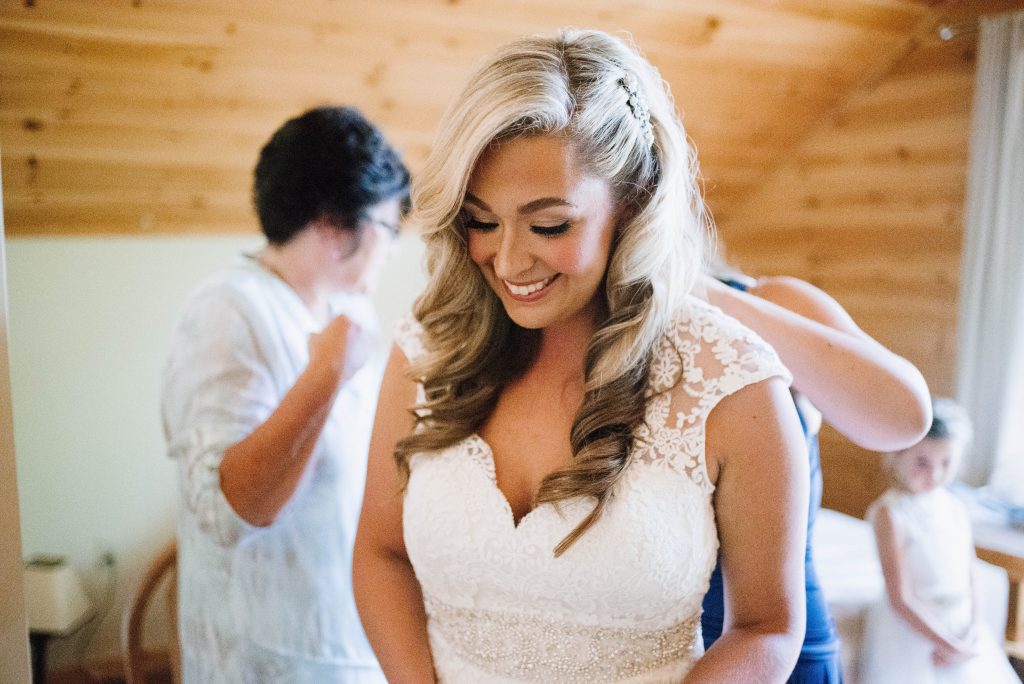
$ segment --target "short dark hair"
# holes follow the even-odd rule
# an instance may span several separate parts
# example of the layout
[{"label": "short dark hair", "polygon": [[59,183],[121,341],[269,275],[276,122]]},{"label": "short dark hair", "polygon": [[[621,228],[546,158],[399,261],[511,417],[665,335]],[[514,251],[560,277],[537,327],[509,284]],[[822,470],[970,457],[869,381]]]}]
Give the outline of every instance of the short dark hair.
[{"label": "short dark hair", "polygon": [[410,176],[397,151],[387,142],[382,133],[355,108],[326,106],[312,109],[284,123],[262,148],[254,171],[253,200],[263,232],[272,244],[283,244],[317,218],[326,217],[340,228],[354,229],[362,213],[371,206],[395,197],[400,199],[404,212],[408,207]]}]

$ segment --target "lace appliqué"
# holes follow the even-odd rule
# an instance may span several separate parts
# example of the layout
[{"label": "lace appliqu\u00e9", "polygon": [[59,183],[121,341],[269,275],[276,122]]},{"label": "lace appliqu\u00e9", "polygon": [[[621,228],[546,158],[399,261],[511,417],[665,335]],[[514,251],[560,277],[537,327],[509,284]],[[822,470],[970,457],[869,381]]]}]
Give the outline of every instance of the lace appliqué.
[{"label": "lace appliqu\u00e9", "polygon": [[705,455],[705,422],[712,409],[725,397],[747,385],[776,375],[790,382],[791,378],[772,348],[751,331],[704,303],[693,300],[691,306],[678,312],[670,329],[662,339],[652,359],[645,421],[636,432],[634,459],[670,468],[687,476],[706,492],[714,489],[708,478]]},{"label": "lace appliqu\u00e9", "polygon": [[[415,363],[427,353],[424,340],[425,331],[422,325],[409,313],[399,320],[395,329],[394,342],[403,352],[410,364]],[[416,403],[421,405],[426,402],[425,390],[421,382],[416,382]],[[425,409],[418,409],[417,413],[421,416],[429,415],[429,411]]]},{"label": "lace appliqu\u00e9", "polygon": [[502,676],[530,681],[559,682],[587,684],[597,681],[620,681],[650,672],[670,663],[684,660],[691,654],[699,623],[699,614],[665,629],[644,629],[594,626],[516,613],[454,607],[435,600],[427,600],[426,608],[432,622],[460,657],[487,672]]},{"label": "lace appliqu\u00e9", "polygon": [[483,439],[475,433],[462,442],[462,455],[468,459],[476,463],[482,468],[489,479],[496,484],[497,479],[494,461],[491,455],[490,448]]},{"label": "lace appliqu\u00e9", "polygon": [[414,362],[425,353],[424,338],[424,330],[422,325],[410,314],[400,319],[396,326],[394,340],[410,362]]}]

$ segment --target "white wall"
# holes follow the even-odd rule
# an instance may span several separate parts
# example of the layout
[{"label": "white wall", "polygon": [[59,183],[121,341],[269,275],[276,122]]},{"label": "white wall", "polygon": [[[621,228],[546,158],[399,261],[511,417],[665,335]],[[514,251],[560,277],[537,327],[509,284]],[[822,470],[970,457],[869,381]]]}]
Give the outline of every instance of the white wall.
[{"label": "white wall", "polygon": [[[120,612],[149,557],[173,534],[176,486],[174,466],[165,456],[159,417],[159,379],[168,340],[183,300],[196,282],[240,253],[259,247],[261,239],[251,236],[223,237],[97,238],[16,238],[8,241],[11,377],[24,554],[55,553],[66,555],[84,579],[96,604],[111,606],[108,615],[71,639],[53,641],[50,652],[51,668],[117,653]],[[422,247],[418,239],[408,235],[384,274],[376,297],[384,330],[388,332],[422,287]],[[115,578],[100,562],[103,551],[112,551],[117,559]]]}]

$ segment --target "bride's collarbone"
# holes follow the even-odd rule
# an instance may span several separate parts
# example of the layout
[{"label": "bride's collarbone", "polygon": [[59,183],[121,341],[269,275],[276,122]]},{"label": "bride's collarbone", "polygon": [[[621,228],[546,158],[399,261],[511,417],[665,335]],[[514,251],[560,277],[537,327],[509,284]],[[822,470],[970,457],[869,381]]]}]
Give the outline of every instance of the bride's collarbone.
[{"label": "bride's collarbone", "polygon": [[530,415],[508,415],[489,420],[480,433],[481,438],[489,445],[496,468],[500,470],[533,472],[542,471],[544,475],[553,470],[571,464],[572,458],[570,435],[572,419],[564,420],[539,411]]}]

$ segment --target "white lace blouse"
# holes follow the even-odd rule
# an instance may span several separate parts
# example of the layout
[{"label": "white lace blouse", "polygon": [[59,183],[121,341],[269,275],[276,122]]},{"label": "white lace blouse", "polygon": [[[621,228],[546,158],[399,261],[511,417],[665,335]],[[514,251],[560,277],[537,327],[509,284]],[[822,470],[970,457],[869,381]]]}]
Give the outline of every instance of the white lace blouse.
[{"label": "white lace blouse", "polygon": [[[774,351],[752,332],[714,308],[692,297],[675,317],[656,352],[651,369],[645,422],[635,433],[634,456],[600,520],[558,559],[552,551],[592,508],[592,501],[584,498],[537,506],[516,525],[508,502],[497,486],[493,459],[487,443],[476,434],[440,452],[414,454],[404,504],[404,539],[425,600],[430,644],[438,677],[446,684],[533,682],[621,682],[649,684],[680,681],[702,652],[699,625],[701,605],[716,558],[718,542],[705,459],[705,421],[719,400],[745,386],[775,376],[791,380]],[[396,341],[410,361],[424,352],[423,330],[411,318],[401,323]]]},{"label": "white lace blouse", "polygon": [[[310,472],[277,520],[268,528],[251,527],[232,510],[219,487],[219,465],[225,449],[243,439],[268,417],[308,363],[308,337],[320,328],[293,289],[249,258],[244,258],[208,279],[190,296],[171,344],[163,385],[163,419],[170,455],[179,462],[179,619],[184,684],[231,682],[383,683],[384,679],[362,630],[351,591],[351,554],[363,492],[368,443],[384,359],[374,359],[342,387],[313,454]],[[336,313],[346,313],[364,328],[376,329],[374,313],[365,298],[345,297],[331,303]]]}]

